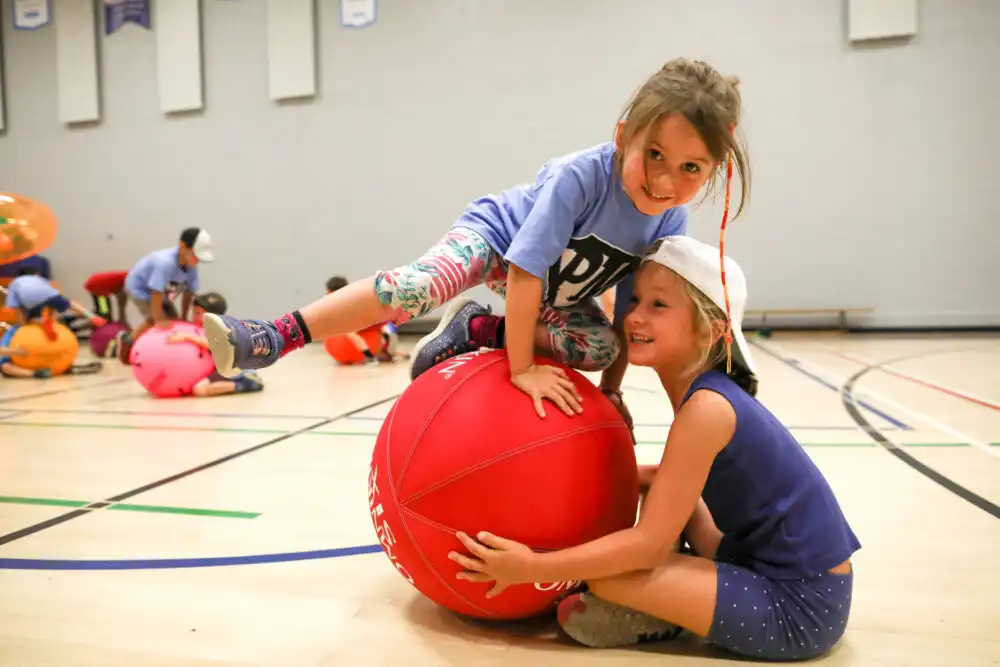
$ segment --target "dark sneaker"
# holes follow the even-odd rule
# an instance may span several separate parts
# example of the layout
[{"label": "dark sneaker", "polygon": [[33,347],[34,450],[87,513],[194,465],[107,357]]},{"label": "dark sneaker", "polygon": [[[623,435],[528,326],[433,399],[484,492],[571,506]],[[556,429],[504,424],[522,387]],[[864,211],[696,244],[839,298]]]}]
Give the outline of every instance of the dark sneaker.
[{"label": "dark sneaker", "polygon": [[664,641],[676,638],[683,631],[680,627],[644,613],[603,600],[590,593],[575,593],[564,599],[558,606],[557,615],[559,625],[568,636],[583,645],[595,648],[608,648],[630,646],[642,643]]},{"label": "dark sneaker", "polygon": [[246,372],[233,379],[235,385],[236,393],[240,393],[257,392],[263,390],[263,382],[258,374],[251,372]]},{"label": "dark sneaker", "polygon": [[114,346],[115,353],[118,357],[120,362],[125,365],[130,365],[130,356],[133,342],[131,337],[131,333],[127,331],[122,331],[117,334],[116,338],[116,342]]},{"label": "dark sneaker", "polygon": [[226,315],[206,314],[203,321],[203,325],[217,372],[224,377],[233,378],[243,370],[257,370],[274,364],[279,357],[284,345],[283,338],[272,322],[257,320],[242,320]]},{"label": "dark sneaker", "polygon": [[411,379],[415,380],[418,376],[440,362],[458,355],[477,350],[480,346],[471,340],[469,323],[475,316],[490,315],[491,309],[467,298],[453,300],[444,313],[439,324],[433,331],[418,342],[411,353],[413,360],[410,371]]}]

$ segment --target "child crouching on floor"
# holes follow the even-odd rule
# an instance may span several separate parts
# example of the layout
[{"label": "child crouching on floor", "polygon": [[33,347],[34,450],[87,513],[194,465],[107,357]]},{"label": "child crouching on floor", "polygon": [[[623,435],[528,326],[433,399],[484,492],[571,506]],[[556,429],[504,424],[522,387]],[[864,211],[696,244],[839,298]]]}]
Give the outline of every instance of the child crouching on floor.
[{"label": "child crouching on floor", "polygon": [[[194,386],[193,395],[197,397],[204,397],[253,392],[257,392],[263,390],[263,383],[257,374],[250,372],[244,372],[232,378],[225,378],[213,369],[212,374]],[[199,294],[193,301],[192,322],[201,328],[205,312],[221,315],[227,311],[227,305],[223,296],[213,292]],[[179,331],[171,334],[167,339],[169,343],[189,342],[208,350],[208,342],[205,337]]]},{"label": "child crouching on floor", "polygon": [[45,379],[51,377],[51,371],[47,369],[32,370],[23,368],[16,365],[12,362],[12,358],[16,356],[23,356],[27,354],[25,350],[17,348],[10,348],[10,341],[17,327],[7,327],[0,336],[0,374],[6,377],[17,378],[26,378]]}]

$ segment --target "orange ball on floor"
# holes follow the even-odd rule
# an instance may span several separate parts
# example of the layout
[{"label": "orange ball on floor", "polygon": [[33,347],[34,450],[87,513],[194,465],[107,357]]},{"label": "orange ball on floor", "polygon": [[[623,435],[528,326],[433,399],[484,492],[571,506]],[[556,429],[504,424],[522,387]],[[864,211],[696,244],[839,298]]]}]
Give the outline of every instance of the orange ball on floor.
[{"label": "orange ball on floor", "polygon": [[73,365],[79,350],[79,343],[74,333],[67,326],[53,321],[52,327],[56,335],[55,340],[50,339],[40,324],[28,324],[19,327],[10,340],[10,348],[21,348],[28,352],[26,356],[17,355],[10,357],[13,364],[29,370],[49,369],[53,376],[65,373]]},{"label": "orange ball on floor", "polygon": [[[324,346],[327,352],[339,363],[347,365],[359,363],[365,359],[363,354],[347,335],[338,335],[324,339]],[[357,332],[365,341],[373,354],[377,355],[382,349],[381,324],[376,324]]]}]

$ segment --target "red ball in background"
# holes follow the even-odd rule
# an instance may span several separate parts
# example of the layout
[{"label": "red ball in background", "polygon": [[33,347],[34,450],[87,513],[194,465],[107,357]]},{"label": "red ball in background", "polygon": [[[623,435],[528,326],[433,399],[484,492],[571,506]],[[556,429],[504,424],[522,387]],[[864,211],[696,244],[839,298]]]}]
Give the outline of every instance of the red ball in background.
[{"label": "red ball in background", "polygon": [[[462,567],[447,557],[448,551],[466,552],[454,534],[460,530],[474,536],[481,530],[522,543],[539,552],[570,547],[634,525],[639,497],[637,464],[629,429],[611,402],[582,374],[565,368],[582,395],[583,413],[570,418],[548,401],[544,420],[535,413],[531,399],[511,384],[507,354],[497,350],[464,354],[440,364],[418,377],[395,403],[378,434],[369,473],[369,507],[377,536],[395,569],[429,599],[462,615],[488,619],[513,619],[529,617],[549,610],[560,597],[583,582],[538,582],[510,587],[493,599],[485,597],[492,584],[466,582],[455,577]],[[539,356],[535,364],[555,364]]]}]

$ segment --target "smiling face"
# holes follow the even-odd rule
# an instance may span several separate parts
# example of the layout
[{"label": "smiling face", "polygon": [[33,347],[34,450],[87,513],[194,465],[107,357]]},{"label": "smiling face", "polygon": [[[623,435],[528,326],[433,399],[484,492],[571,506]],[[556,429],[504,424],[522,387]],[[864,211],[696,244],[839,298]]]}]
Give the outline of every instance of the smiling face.
[{"label": "smiling face", "polygon": [[642,84],[625,106],[615,131],[614,169],[628,195],[638,210],[649,215],[661,215],[669,208],[686,204],[705,186],[706,195],[727,181],[730,165],[741,186],[739,206],[731,219],[739,217],[749,193],[750,173],[746,148],[736,134],[740,119],[741,101],[736,77],[726,77],[704,62],[680,58],[666,62]]},{"label": "smiling face", "polygon": [[671,375],[686,375],[706,362],[706,351],[713,343],[712,331],[698,325],[699,319],[696,305],[691,299],[687,282],[671,270],[651,262],[643,265],[636,277],[635,289],[625,322],[625,333],[628,344],[628,362],[637,366],[646,366]]},{"label": "smiling face", "polygon": [[[717,166],[697,129],[681,114],[672,114],[662,119],[647,131],[636,133],[630,144],[624,148],[624,157],[622,161],[622,184],[626,192],[638,210],[647,215],[660,215],[669,209],[689,203],[706,183]],[[623,125],[619,124],[619,136]]]}]

